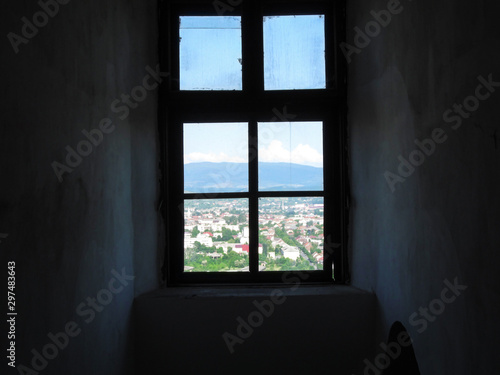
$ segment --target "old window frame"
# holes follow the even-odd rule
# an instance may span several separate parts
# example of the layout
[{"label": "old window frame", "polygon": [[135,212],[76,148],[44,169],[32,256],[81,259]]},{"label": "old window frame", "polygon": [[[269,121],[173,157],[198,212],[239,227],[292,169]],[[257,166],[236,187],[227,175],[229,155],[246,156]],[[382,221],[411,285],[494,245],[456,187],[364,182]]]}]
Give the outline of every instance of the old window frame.
[{"label": "old window frame", "polygon": [[[306,282],[344,284],[348,281],[347,238],[346,123],[346,65],[339,47],[339,41],[345,39],[345,1],[318,0],[314,1],[254,0],[228,3],[229,10],[224,14],[217,10],[214,1],[194,0],[161,0],[160,5],[160,26],[159,49],[161,70],[170,72],[168,80],[160,89],[158,114],[161,149],[161,190],[162,212],[165,223],[165,238],[166,248],[163,269],[167,286],[221,284],[226,285],[276,283],[291,283],[297,277]],[[324,221],[325,225],[324,269],[315,271],[258,271],[258,198],[263,197],[292,197],[297,196],[323,196],[325,201]],[[184,220],[183,199],[208,199],[213,198],[250,198],[250,272],[218,273],[184,273]],[[233,15],[242,17],[243,91],[179,91],[179,16],[205,16],[209,15]],[[224,193],[195,195],[183,194],[183,122],[249,122],[249,193]],[[258,163],[256,156],[258,122],[285,121],[292,113],[295,117],[287,121],[323,121],[324,183],[324,192],[259,192],[257,179]],[[263,31],[262,20],[264,16],[281,15],[301,15],[305,14],[325,14],[326,89],[264,91]]]}]

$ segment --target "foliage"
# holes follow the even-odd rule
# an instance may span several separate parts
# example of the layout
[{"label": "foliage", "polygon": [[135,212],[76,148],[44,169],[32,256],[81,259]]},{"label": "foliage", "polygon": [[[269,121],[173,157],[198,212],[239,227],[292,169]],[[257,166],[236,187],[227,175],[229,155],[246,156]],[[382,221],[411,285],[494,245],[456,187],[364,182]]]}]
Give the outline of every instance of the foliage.
[{"label": "foliage", "polygon": [[213,240],[216,241],[221,241],[228,242],[231,240],[233,240],[233,235],[238,235],[238,233],[237,231],[228,229],[229,228],[222,227],[221,233],[222,231],[222,236],[218,236]]},{"label": "foliage", "polygon": [[238,224],[238,217],[233,215],[234,216],[228,216],[224,218],[224,219],[228,225],[234,225]]},{"label": "foliage", "polygon": [[185,266],[194,267],[193,272],[212,272],[228,270],[236,270],[248,266],[248,254],[241,255],[233,251],[229,251],[220,258],[213,259],[212,257],[206,255],[193,253],[189,254],[185,260]]},{"label": "foliage", "polygon": [[191,237],[194,238],[196,238],[200,232],[198,228],[198,226],[195,226],[193,229]]}]

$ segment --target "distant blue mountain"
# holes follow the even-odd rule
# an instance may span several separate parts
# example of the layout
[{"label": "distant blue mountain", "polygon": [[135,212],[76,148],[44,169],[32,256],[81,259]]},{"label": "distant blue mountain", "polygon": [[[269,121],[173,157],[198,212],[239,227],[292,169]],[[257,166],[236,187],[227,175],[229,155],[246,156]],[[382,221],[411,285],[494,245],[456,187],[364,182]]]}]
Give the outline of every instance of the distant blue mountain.
[{"label": "distant blue mountain", "polygon": [[[248,165],[244,163],[215,163],[204,162],[200,163],[192,163],[184,165],[185,192],[196,193],[239,192],[248,191]],[[314,191],[323,189],[323,169],[314,167],[297,164],[283,163],[259,163],[259,187],[261,191],[286,191],[312,190]]]}]

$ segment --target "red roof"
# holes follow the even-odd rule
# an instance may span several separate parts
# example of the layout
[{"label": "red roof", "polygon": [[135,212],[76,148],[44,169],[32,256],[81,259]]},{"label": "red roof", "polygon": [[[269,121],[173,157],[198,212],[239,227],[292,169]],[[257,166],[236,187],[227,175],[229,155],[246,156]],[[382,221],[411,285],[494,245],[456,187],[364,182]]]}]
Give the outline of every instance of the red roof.
[{"label": "red roof", "polygon": [[[249,246],[248,244],[244,244],[242,245],[236,245],[236,248],[241,248],[242,250],[243,251],[249,253]],[[262,244],[259,244],[259,248],[262,248]]]}]

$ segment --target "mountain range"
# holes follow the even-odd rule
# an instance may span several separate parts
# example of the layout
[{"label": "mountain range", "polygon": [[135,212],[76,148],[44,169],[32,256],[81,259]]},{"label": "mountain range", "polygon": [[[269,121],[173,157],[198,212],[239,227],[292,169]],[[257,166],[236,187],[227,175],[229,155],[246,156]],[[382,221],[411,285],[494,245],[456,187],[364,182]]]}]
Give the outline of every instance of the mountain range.
[{"label": "mountain range", "polygon": [[[244,163],[218,163],[203,162],[199,163],[190,163],[184,165],[184,192],[189,193],[243,192],[248,190],[248,164]],[[314,191],[323,189],[323,168],[290,163],[269,163],[261,162],[259,165],[259,190],[264,191],[291,191],[310,190]]]}]

